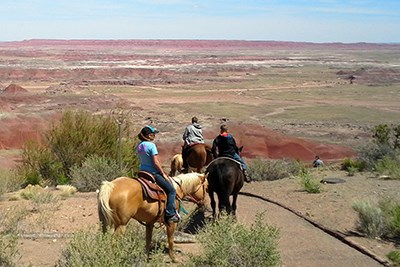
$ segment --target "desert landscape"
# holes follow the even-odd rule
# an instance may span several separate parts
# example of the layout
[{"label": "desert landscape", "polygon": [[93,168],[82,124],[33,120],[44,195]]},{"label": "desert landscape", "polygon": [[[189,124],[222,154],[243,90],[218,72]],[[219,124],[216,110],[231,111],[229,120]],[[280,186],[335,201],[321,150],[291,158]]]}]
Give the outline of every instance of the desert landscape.
[{"label": "desert landscape", "polygon": [[[226,123],[239,144],[244,146],[242,156],[249,162],[254,159],[296,159],[309,166],[316,154],[324,160],[326,167],[314,173],[321,178],[339,177],[347,182],[339,184],[324,184],[321,194],[309,194],[301,190],[296,180],[287,178],[271,182],[256,182],[244,185],[243,193],[253,194],[279,203],[331,230],[342,234],[372,254],[368,256],[349,246],[326,241],[331,235],[316,240],[308,238],[321,233],[300,231],[303,218],[283,218],[283,211],[267,201],[261,204],[253,197],[241,195],[238,201],[238,221],[251,225],[256,213],[266,211],[266,221],[282,229],[280,248],[283,266],[371,266],[388,265],[385,255],[399,245],[394,242],[368,239],[356,234],[357,213],[350,208],[355,200],[377,201],[386,195],[400,200],[397,180],[381,180],[368,173],[349,177],[339,168],[343,158],[356,156],[359,148],[372,140],[372,128],[379,124],[398,124],[400,111],[400,45],[357,43],[353,44],[331,43],[326,44],[258,41],[112,40],[27,40],[18,42],[0,42],[0,168],[12,169],[20,162],[23,145],[30,140],[41,140],[45,131],[60,118],[63,111],[83,109],[96,114],[124,115],[124,122],[133,125],[132,139],[145,124],[151,124],[160,130],[156,141],[163,164],[167,169],[173,155],[180,152],[184,127],[189,124],[192,116],[198,116],[206,141],[209,145],[219,132],[219,124]],[[54,266],[69,235],[81,228],[98,225],[96,197],[94,193],[79,193],[64,201],[44,229],[33,229],[26,223],[26,232],[44,232],[34,238],[20,237],[21,266]],[[23,201],[10,201],[11,191],[0,199],[0,213],[15,205],[27,205],[27,210],[35,210],[31,203]],[[182,244],[182,261],[186,254],[195,250],[191,245]],[[46,249],[48,256],[37,255],[34,248],[39,245]],[[292,242],[293,235],[297,236],[300,243]],[[316,245],[319,241],[327,246],[322,248]],[[300,230],[295,233],[289,231],[296,227]],[[54,233],[62,234],[56,239]]]}]

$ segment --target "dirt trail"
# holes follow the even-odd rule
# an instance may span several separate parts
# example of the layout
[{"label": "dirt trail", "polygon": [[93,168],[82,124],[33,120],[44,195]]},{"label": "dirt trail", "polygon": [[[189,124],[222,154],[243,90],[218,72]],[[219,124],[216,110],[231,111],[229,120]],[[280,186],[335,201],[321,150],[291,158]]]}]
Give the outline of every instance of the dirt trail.
[{"label": "dirt trail", "polygon": [[[280,230],[280,238],[278,247],[281,255],[282,266],[306,266],[310,267],[315,266],[333,267],[342,266],[382,266],[381,264],[322,231],[296,215],[282,208],[264,201],[241,195],[240,194],[238,204],[238,221],[250,226],[253,221],[257,213],[264,213],[265,222],[269,225],[277,226]],[[256,209],[247,207],[257,207]]]}]

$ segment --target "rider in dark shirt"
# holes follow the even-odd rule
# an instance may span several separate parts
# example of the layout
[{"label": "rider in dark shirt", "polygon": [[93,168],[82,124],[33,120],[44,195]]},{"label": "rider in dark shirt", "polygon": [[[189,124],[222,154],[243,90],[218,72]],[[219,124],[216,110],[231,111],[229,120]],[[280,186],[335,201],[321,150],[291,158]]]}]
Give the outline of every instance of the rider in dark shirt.
[{"label": "rider in dark shirt", "polygon": [[[242,167],[246,182],[251,182],[251,178],[248,173],[246,164],[240,156],[239,153],[239,149],[233,136],[229,133],[228,134],[228,129],[226,125],[221,125],[220,130],[220,135],[219,135],[215,138],[213,142],[212,151],[214,158],[221,157],[230,157],[240,162]],[[217,153],[217,149],[218,151],[218,156]]]}]

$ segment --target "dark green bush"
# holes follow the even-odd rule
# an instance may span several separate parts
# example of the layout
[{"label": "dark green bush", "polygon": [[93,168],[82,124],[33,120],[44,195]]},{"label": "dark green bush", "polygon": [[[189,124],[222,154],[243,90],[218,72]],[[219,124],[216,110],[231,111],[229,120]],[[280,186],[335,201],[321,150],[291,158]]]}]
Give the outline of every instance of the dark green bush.
[{"label": "dark green bush", "polygon": [[60,121],[52,125],[49,131],[45,133],[45,139],[42,145],[35,143],[29,144],[24,148],[21,166],[19,168],[19,173],[26,178],[27,183],[36,184],[45,182],[51,184],[65,184],[70,182],[71,176],[71,169],[73,166],[80,167],[87,158],[92,155],[103,156],[118,162],[120,166],[126,167],[131,174],[138,169],[138,160],[136,154],[132,151],[137,139],[129,138],[129,124],[124,124],[120,131],[112,116],[96,116],[84,111],[76,111],[78,112],[67,111],[63,115]]},{"label": "dark green bush", "polygon": [[363,171],[365,167],[363,162],[358,159],[348,158],[349,157],[345,158],[344,158],[341,164],[341,169],[350,172],[359,171]]},{"label": "dark green bush", "polygon": [[397,267],[400,266],[400,250],[394,250],[387,254],[388,259],[392,261],[393,265],[393,267]]},{"label": "dark green bush", "polygon": [[295,176],[302,172],[305,167],[297,161],[288,159],[280,160],[270,160],[258,158],[249,162],[249,169],[251,173],[252,179],[255,181],[276,180],[281,179],[286,177]]}]

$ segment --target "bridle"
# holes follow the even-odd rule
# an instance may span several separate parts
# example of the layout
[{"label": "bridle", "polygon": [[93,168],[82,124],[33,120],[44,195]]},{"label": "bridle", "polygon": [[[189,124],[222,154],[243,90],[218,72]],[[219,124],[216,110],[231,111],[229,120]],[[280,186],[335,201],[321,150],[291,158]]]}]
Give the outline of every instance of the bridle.
[{"label": "bridle", "polygon": [[[181,181],[178,181],[172,177],[170,177],[178,186],[180,188],[179,193],[177,190],[177,196],[179,200],[183,200],[185,199],[198,205],[202,205],[204,201],[206,194],[206,179],[203,180],[201,184],[199,184],[194,192],[185,196],[183,194],[182,186]],[[201,189],[203,190],[203,193],[201,197],[195,197],[196,193]]]}]

